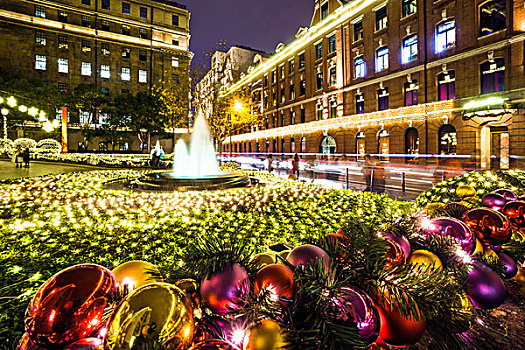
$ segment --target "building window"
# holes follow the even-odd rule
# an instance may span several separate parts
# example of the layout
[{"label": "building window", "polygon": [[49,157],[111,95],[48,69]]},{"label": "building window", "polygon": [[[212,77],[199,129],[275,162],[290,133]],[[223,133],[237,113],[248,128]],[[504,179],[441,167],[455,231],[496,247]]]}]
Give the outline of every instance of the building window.
[{"label": "building window", "polygon": [[45,46],[46,44],[46,33],[40,30],[36,30],[35,33],[35,44]]},{"label": "building window", "polygon": [[122,13],[125,14],[130,15],[130,4],[128,3],[122,2]]},{"label": "building window", "polygon": [[66,83],[58,83],[58,89],[60,92],[67,93],[68,91],[68,84]]},{"label": "building window", "polygon": [[108,65],[101,65],[101,76],[102,78],[109,79],[111,75],[110,68],[110,66]]},{"label": "building window", "polygon": [[274,89],[272,92],[272,102],[273,106],[276,106],[277,100],[276,93]]},{"label": "building window", "polygon": [[290,153],[294,153],[296,152],[295,147],[295,141],[294,137],[291,137],[290,142]]},{"label": "building window", "polygon": [[306,153],[306,137],[302,137],[301,140],[301,153]]},{"label": "building window", "polygon": [[328,18],[329,10],[329,3],[327,0],[325,3],[321,5],[321,20],[324,20],[327,16]]},{"label": "building window", "polygon": [[68,59],[59,58],[58,61],[58,72],[61,73],[68,73]]},{"label": "building window", "polygon": [[121,73],[121,79],[124,81],[130,81],[131,79],[131,75],[130,68],[127,68],[123,67]]},{"label": "building window", "polygon": [[379,161],[384,162],[388,162],[389,160],[389,132],[383,129],[379,132],[378,137],[378,145]]},{"label": "building window", "polygon": [[281,87],[280,91],[281,103],[285,103],[285,88],[283,87]]},{"label": "building window", "polygon": [[139,70],[138,77],[139,83],[147,83],[147,71],[145,70]]},{"label": "building window", "polygon": [[285,126],[285,114],[283,111],[281,114],[281,126]]},{"label": "building window", "polygon": [[354,61],[355,67],[355,78],[361,78],[365,77],[365,63],[363,55],[358,57],[356,57]]},{"label": "building window", "polygon": [[291,84],[290,85],[290,91],[289,89],[290,95],[290,100],[294,100],[295,98],[295,87],[293,83]]},{"label": "building window", "polygon": [[266,87],[268,86],[268,74],[266,73],[263,78],[263,86]]},{"label": "building window", "polygon": [[58,13],[58,21],[60,22],[67,23],[68,21],[68,16],[67,12],[59,10]]},{"label": "building window", "polygon": [[322,43],[319,43],[315,45],[316,59],[317,60],[321,59],[322,57]]},{"label": "building window", "polygon": [[330,53],[334,53],[336,50],[336,38],[335,34],[331,36],[330,36],[328,40],[328,52]]},{"label": "building window", "polygon": [[149,35],[148,37],[148,30],[144,28],[140,28],[139,31],[139,37],[142,39],[148,39]]},{"label": "building window", "polygon": [[299,69],[301,69],[305,67],[305,53],[301,53],[300,55],[299,53]]},{"label": "building window", "polygon": [[379,9],[375,12],[376,24],[376,31],[378,31],[387,27],[387,7],[386,5]]},{"label": "building window", "polygon": [[499,58],[492,61],[487,61],[481,65],[481,94],[496,92],[505,90],[505,67],[503,58]]},{"label": "building window", "polygon": [[46,18],[46,12],[45,7],[38,5],[36,5],[35,8],[35,16],[41,18]]},{"label": "building window", "polygon": [[294,72],[294,60],[290,60],[288,63],[289,69],[289,74],[293,74]]},{"label": "building window", "polygon": [[295,119],[296,115],[295,111],[291,110],[293,111],[290,111],[290,123],[291,125],[295,124]]},{"label": "building window", "polygon": [[139,52],[139,61],[147,61],[147,51],[142,49],[140,49]]},{"label": "building window", "polygon": [[280,73],[280,78],[283,79],[285,78],[285,69],[284,64],[279,68],[281,75]]},{"label": "building window", "polygon": [[335,66],[331,66],[329,70],[329,86],[335,86],[337,82],[337,73],[336,75],[337,70]]},{"label": "building window", "polygon": [[449,72],[444,72],[438,75],[438,101],[442,101],[446,100],[455,99],[455,71],[447,71]]},{"label": "building window", "polygon": [[145,7],[140,7],[140,17],[143,18],[147,19],[147,8]]},{"label": "building window", "polygon": [[364,33],[363,26],[363,22],[364,21],[360,20],[359,21],[353,24],[354,36],[354,41],[358,41],[363,39]]},{"label": "building window", "polygon": [[306,91],[306,83],[304,79],[300,81],[300,85],[299,88],[300,86],[299,96],[304,96]]},{"label": "building window", "polygon": [[81,75],[86,76],[91,76],[92,74],[92,67],[90,62],[82,62],[81,65]]},{"label": "building window", "polygon": [[323,155],[332,155],[336,153],[336,144],[335,139],[331,136],[326,136],[323,140],[321,144],[321,150],[320,150]]},{"label": "building window", "polygon": [[61,49],[67,50],[68,48],[68,37],[64,35],[58,35],[58,48]]},{"label": "building window", "polygon": [[122,34],[124,35],[128,35],[129,37],[131,30],[130,26],[126,25],[122,25]]},{"label": "building window", "polygon": [[79,123],[84,124],[90,124],[92,120],[91,116],[93,115],[89,112],[80,110],[79,113]]},{"label": "building window", "polygon": [[378,109],[379,111],[383,110],[387,110],[389,107],[389,97],[388,88],[381,88],[383,89],[378,89]]},{"label": "building window", "polygon": [[456,42],[456,36],[455,19],[449,19],[438,24],[436,28],[436,51],[441,52],[447,49],[455,46]]},{"label": "building window", "polygon": [[277,79],[277,75],[276,70],[273,70],[272,73],[272,83],[276,83]]},{"label": "building window", "polygon": [[90,41],[83,39],[81,44],[81,48],[83,53],[90,53],[91,51],[91,45]]},{"label": "building window", "polygon": [[179,16],[177,15],[172,15],[172,24],[173,26],[177,26],[178,28],[179,24]]},{"label": "building window", "polygon": [[388,69],[389,63],[389,52],[388,47],[382,47],[376,51],[376,72],[379,72]]},{"label": "building window", "polygon": [[306,122],[305,118],[306,120],[305,115],[305,109],[303,106],[300,111],[300,121],[301,123],[305,123]]},{"label": "building window", "polygon": [[403,40],[402,55],[402,63],[407,63],[416,59],[417,59],[418,55],[418,49],[417,45],[418,45],[417,35],[411,35]]},{"label": "building window", "polygon": [[366,138],[365,133],[361,131],[356,134],[356,145],[357,161],[363,161],[365,160],[366,148]]},{"label": "building window", "polygon": [[365,112],[364,98],[364,94],[362,93],[358,93],[360,94],[356,94],[356,114],[364,114]]},{"label": "building window", "polygon": [[38,55],[36,55],[35,65],[35,69],[40,70],[45,70],[47,69],[46,65],[47,63],[46,56]]},{"label": "building window", "polygon": [[131,50],[129,47],[123,47],[122,50],[122,58],[128,59],[130,58],[130,54]]},{"label": "building window", "polygon": [[441,126],[438,133],[439,147],[439,154],[444,155],[455,155],[457,148],[457,135],[456,130],[453,125],[448,124],[444,124],[446,125]]},{"label": "building window", "polygon": [[172,82],[176,85],[178,85],[180,83],[180,79],[178,74],[172,74]]},{"label": "building window", "polygon": [[495,32],[506,29],[506,0],[494,0],[484,3],[480,8],[480,36],[490,35]]},{"label": "building window", "polygon": [[85,27],[90,27],[91,25],[91,17],[90,17],[86,15],[82,15],[81,18],[81,25]]},{"label": "building window", "polygon": [[316,75],[316,90],[320,90],[323,89],[323,74],[322,72],[318,72]]},{"label": "building window", "polygon": [[316,109],[316,114],[317,120],[322,120],[323,118],[323,107],[322,103],[318,103]]},{"label": "building window", "polygon": [[110,0],[102,0],[102,9],[109,10],[110,8]]},{"label": "building window", "polygon": [[82,0],[82,4],[87,5],[91,5],[91,0]]},{"label": "building window", "polygon": [[179,67],[179,58],[174,56],[172,58],[172,67]]},{"label": "building window", "polygon": [[405,133],[405,149],[406,159],[407,163],[413,162],[417,160],[417,156],[419,155],[419,139],[418,130],[413,127],[409,127]]},{"label": "building window", "polygon": [[404,84],[405,96],[405,106],[410,106],[419,104],[418,103],[418,85],[417,81],[411,81],[413,82],[408,82]]},{"label": "building window", "polygon": [[337,101],[333,100],[330,103],[330,109],[329,114],[330,118],[336,118],[337,116]]},{"label": "building window", "polygon": [[110,44],[108,43],[102,43],[101,46],[101,54],[105,56],[109,56],[110,54]]},{"label": "building window", "polygon": [[110,22],[106,20],[102,20],[101,23],[101,29],[105,31],[110,31]]},{"label": "building window", "polygon": [[416,0],[402,0],[402,16],[405,17],[410,15],[416,12],[417,9],[416,4]]}]

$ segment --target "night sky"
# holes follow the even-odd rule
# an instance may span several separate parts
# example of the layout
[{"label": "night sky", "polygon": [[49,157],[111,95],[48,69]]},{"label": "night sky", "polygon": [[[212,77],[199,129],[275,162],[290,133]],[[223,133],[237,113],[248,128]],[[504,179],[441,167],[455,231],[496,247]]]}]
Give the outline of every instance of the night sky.
[{"label": "night sky", "polygon": [[228,46],[238,44],[261,50],[269,53],[274,52],[278,42],[288,43],[293,40],[299,27],[309,26],[314,6],[314,0],[179,0],[178,2],[186,5],[191,14],[190,31],[191,37],[190,50],[195,53],[193,63],[201,64],[203,54],[212,46],[221,40],[225,40]]}]

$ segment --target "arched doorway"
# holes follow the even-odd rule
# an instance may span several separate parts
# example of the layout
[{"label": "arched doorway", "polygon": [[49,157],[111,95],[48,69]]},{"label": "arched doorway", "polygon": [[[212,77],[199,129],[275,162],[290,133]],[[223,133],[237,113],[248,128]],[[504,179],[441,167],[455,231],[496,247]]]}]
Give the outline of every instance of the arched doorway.
[{"label": "arched doorway", "polygon": [[357,161],[364,161],[365,159],[366,149],[365,142],[366,138],[365,133],[361,131],[357,133],[356,138],[356,145]]},{"label": "arched doorway", "polygon": [[389,132],[384,129],[378,133],[378,148],[379,160],[384,162],[388,162],[389,160]]},{"label": "arched doorway", "polygon": [[335,140],[331,135],[330,137],[329,135],[325,137],[321,143],[321,145],[320,150],[323,155],[331,155],[335,154],[336,150],[336,144]]},{"label": "arched doorway", "polygon": [[409,127],[405,133],[405,157],[407,163],[413,163],[417,162],[417,160],[419,153],[419,139],[418,130],[413,127]]},{"label": "arched doorway", "polygon": [[441,126],[438,132],[439,152],[440,155],[456,155],[457,149],[457,135],[455,127],[449,124],[444,124],[446,125]]},{"label": "arched doorway", "polygon": [[489,122],[481,127],[480,132],[480,148],[481,154],[480,165],[482,169],[498,169],[505,170],[510,168],[510,137],[507,126],[505,124],[497,122]]}]

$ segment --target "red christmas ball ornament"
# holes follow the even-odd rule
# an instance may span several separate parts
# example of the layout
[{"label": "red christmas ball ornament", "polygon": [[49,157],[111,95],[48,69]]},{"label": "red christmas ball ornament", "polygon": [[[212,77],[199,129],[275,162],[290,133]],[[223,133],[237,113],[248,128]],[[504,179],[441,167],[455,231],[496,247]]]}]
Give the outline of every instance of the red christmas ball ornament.
[{"label": "red christmas ball ornament", "polygon": [[118,282],[113,274],[103,266],[86,264],[73,266],[58,273],[46,281],[37,292],[31,301],[26,312],[25,324],[27,333],[33,342],[42,347],[61,347],[94,334],[103,324],[104,309],[108,306],[110,300],[116,293],[118,289]]},{"label": "red christmas ball ornament", "polygon": [[379,337],[385,342],[391,345],[399,346],[414,345],[423,336],[425,329],[426,323],[427,322],[420,317],[420,321],[415,321],[413,317],[407,318],[403,317],[399,312],[397,306],[394,306],[393,310],[385,309],[377,306],[380,318],[380,328]]},{"label": "red christmas ball ornament", "polygon": [[25,333],[20,340],[17,345],[16,350],[43,350],[43,349],[34,344],[29,337],[30,336],[26,333]]},{"label": "red christmas ball ornament", "polygon": [[92,338],[94,337],[90,338],[81,339],[66,347],[62,350],[103,350],[104,344],[103,345],[103,340],[99,338]]},{"label": "red christmas ball ornament", "polygon": [[405,255],[403,250],[399,244],[392,240],[387,238],[385,240],[387,244],[387,249],[385,265],[385,269],[388,270],[394,267],[399,266],[404,264],[406,260]]},{"label": "red christmas ball ornament", "polygon": [[378,337],[375,342],[368,346],[367,350],[389,350],[390,348],[382,339]]},{"label": "red christmas ball ornament", "polygon": [[287,266],[279,264],[272,264],[264,267],[257,273],[255,277],[254,290],[257,295],[263,290],[269,291],[271,301],[280,301],[286,304],[292,300],[295,294],[295,287],[293,279],[293,271]]},{"label": "red christmas ball ornament", "polygon": [[344,237],[344,232],[341,227],[335,234],[337,236]]},{"label": "red christmas ball ornament", "polygon": [[485,208],[478,208],[467,211],[463,216],[462,220],[476,236],[479,239],[487,246],[497,246],[508,242],[511,238],[512,233],[509,221],[503,214],[493,210]]},{"label": "red christmas ball ornament", "polygon": [[250,283],[248,274],[244,268],[240,265],[236,264],[228,264],[220,271],[213,275],[209,275],[202,281],[200,291],[201,297],[204,304],[214,312],[220,314],[229,312],[245,305],[250,289]]},{"label": "red christmas ball ornament", "polygon": [[525,235],[525,201],[513,201],[509,202],[503,207],[502,212],[509,220],[513,229]]},{"label": "red christmas ball ornament", "polygon": [[328,271],[331,262],[330,257],[322,248],[312,245],[303,245],[293,249],[287,257],[287,261],[291,264],[296,267],[302,264],[306,265],[315,263],[316,260],[321,260],[324,262],[325,270]]}]

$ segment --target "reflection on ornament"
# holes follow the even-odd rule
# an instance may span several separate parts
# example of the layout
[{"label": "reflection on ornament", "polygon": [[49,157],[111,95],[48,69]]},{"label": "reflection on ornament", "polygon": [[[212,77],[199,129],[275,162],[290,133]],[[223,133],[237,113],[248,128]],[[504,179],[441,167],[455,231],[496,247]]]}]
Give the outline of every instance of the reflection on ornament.
[{"label": "reflection on ornament", "polygon": [[426,267],[431,267],[431,269],[439,271],[443,271],[443,265],[441,261],[438,256],[431,252],[426,250],[415,250],[412,254],[409,260],[409,264],[410,263],[417,266],[422,265]]},{"label": "reflection on ornament", "polygon": [[113,312],[108,322],[108,330],[104,345],[104,350],[141,349],[145,347],[175,348],[189,345],[192,339],[195,327],[192,307],[183,291],[173,285],[165,283],[152,283],[135,290],[125,297]]},{"label": "reflection on ornament", "polygon": [[393,241],[399,245],[402,250],[406,260],[407,260],[411,253],[411,247],[409,242],[407,238],[403,236],[399,236],[399,235],[392,233],[388,232],[384,234],[384,237],[389,239]]},{"label": "reflection on ornament", "polygon": [[276,262],[275,257],[275,253],[271,253],[268,252],[264,253],[260,253],[255,255],[251,258],[249,263],[254,266],[257,270],[265,266],[270,264],[274,264]]},{"label": "reflection on ornament", "polygon": [[119,281],[121,289],[126,292],[130,292],[143,286],[150,283],[163,282],[160,272],[156,266],[147,262],[141,261],[130,261],[117,266],[112,272]]},{"label": "reflection on ornament", "polygon": [[500,245],[508,242],[511,238],[512,233],[509,222],[505,216],[498,212],[487,208],[478,208],[467,211],[463,216],[462,220],[470,229],[485,245],[490,246]]},{"label": "reflection on ornament", "polygon": [[503,207],[502,212],[509,220],[513,229],[513,230],[517,231],[522,234],[525,234],[525,201],[510,201]]},{"label": "reflection on ornament", "polygon": [[476,313],[474,306],[466,294],[463,293],[456,296],[450,310],[452,315],[450,322],[452,322],[454,326],[458,328],[463,332],[468,331],[471,327],[471,323]]},{"label": "reflection on ornament", "polygon": [[505,205],[507,201],[504,196],[497,193],[488,193],[483,196],[482,200],[482,204],[492,209],[498,211],[502,209]]},{"label": "reflection on ornament", "polygon": [[429,234],[439,234],[443,236],[451,237],[458,241],[463,249],[468,253],[472,253],[475,247],[475,237],[465,223],[459,220],[453,218],[447,217],[440,217],[431,220],[431,224],[428,229],[423,230]]},{"label": "reflection on ornament", "polygon": [[493,192],[503,196],[507,202],[514,201],[518,200],[518,196],[513,191],[506,189],[498,189]]},{"label": "reflection on ornament", "polygon": [[295,287],[293,279],[293,271],[287,266],[279,264],[271,264],[261,269],[255,276],[254,291],[258,295],[262,290],[266,290],[269,294],[269,298],[274,302],[280,301],[286,304],[293,299],[295,292]]},{"label": "reflection on ornament", "polygon": [[477,194],[476,190],[473,186],[467,185],[461,185],[456,188],[456,195],[461,198],[473,197]]},{"label": "reflection on ornament", "polygon": [[387,238],[385,239],[387,251],[386,250],[385,269],[388,270],[394,267],[403,265],[405,262],[405,255],[400,245],[396,242],[392,240]]}]

